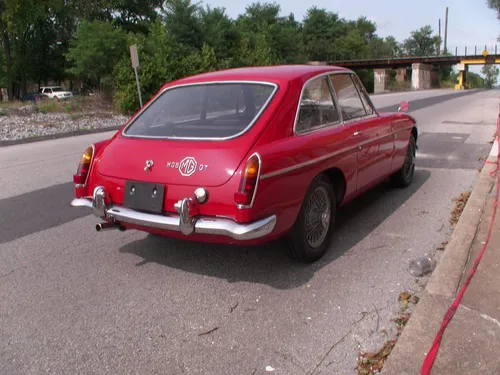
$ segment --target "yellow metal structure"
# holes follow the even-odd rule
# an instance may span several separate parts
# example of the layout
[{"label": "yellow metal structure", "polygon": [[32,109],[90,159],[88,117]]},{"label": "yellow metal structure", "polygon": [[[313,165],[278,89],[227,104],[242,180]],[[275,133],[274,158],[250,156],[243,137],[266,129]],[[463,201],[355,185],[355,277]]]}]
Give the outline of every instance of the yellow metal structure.
[{"label": "yellow metal structure", "polygon": [[458,82],[455,86],[455,90],[463,90],[466,88],[471,87],[466,83],[466,74],[468,65],[477,65],[496,64],[500,64],[500,58],[491,59],[487,59],[488,55],[487,49],[482,52],[484,59],[480,58],[481,59],[465,59],[460,61],[460,64],[463,64],[465,66],[465,70],[460,70],[458,73]]},{"label": "yellow metal structure", "polygon": [[[485,65],[486,63],[486,58],[484,59],[469,59],[461,60],[460,62],[461,64],[470,65]],[[487,63],[500,64],[500,58],[496,58],[493,63],[493,60],[489,61]]]}]

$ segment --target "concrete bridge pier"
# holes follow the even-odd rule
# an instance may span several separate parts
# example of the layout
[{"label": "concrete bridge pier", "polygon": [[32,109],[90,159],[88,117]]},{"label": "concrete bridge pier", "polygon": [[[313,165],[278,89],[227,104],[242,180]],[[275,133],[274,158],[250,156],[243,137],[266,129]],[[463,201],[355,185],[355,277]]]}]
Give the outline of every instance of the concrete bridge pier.
[{"label": "concrete bridge pier", "polygon": [[388,87],[390,83],[390,74],[389,74],[387,69],[374,69],[374,92],[375,94],[379,93],[383,93],[388,91]]},{"label": "concrete bridge pier", "polygon": [[431,74],[432,66],[430,65],[419,63],[412,63],[412,90],[426,90],[431,89]]}]

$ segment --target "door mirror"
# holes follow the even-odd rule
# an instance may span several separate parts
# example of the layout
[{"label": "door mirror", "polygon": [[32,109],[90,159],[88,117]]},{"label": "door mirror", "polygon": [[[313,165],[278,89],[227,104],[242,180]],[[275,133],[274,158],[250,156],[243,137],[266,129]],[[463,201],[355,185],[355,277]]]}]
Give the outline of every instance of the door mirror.
[{"label": "door mirror", "polygon": [[409,105],[407,101],[405,100],[401,102],[399,108],[398,107],[398,112],[403,111],[403,112],[407,112],[409,108]]}]

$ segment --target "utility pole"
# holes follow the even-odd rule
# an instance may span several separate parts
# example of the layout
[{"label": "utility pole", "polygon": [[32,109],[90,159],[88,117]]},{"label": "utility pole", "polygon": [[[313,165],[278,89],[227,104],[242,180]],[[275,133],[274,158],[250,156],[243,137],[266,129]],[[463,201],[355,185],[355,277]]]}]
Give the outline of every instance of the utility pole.
[{"label": "utility pole", "polygon": [[446,56],[447,50],[447,39],[448,21],[448,7],[446,7],[445,19],[444,36],[444,53]]},{"label": "utility pole", "polygon": [[441,20],[439,17],[439,24],[438,28],[439,32],[439,39],[437,47],[437,56],[441,55],[440,54],[441,44]]}]

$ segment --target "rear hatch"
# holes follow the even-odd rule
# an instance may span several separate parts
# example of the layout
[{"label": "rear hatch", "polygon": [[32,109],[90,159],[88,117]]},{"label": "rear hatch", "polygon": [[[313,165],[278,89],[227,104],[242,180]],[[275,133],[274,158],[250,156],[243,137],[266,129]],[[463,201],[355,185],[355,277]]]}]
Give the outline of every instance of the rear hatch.
[{"label": "rear hatch", "polygon": [[128,180],[172,184],[212,186],[222,185],[229,180],[261,133],[271,117],[277,104],[272,100],[277,89],[275,85],[262,83],[236,82],[221,82],[217,83],[203,83],[169,89],[162,94],[125,128],[123,133],[111,141],[102,154],[97,164],[97,170],[102,175]]},{"label": "rear hatch", "polygon": [[[219,186],[228,181],[248,151],[250,142],[225,141],[221,143],[151,140],[118,137],[111,142],[100,156],[97,170],[101,175],[128,180],[161,183],[175,185]],[[147,162],[152,160],[152,165],[147,169]]]}]

